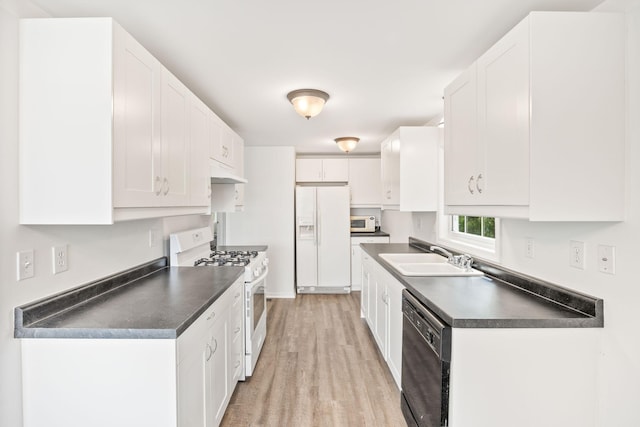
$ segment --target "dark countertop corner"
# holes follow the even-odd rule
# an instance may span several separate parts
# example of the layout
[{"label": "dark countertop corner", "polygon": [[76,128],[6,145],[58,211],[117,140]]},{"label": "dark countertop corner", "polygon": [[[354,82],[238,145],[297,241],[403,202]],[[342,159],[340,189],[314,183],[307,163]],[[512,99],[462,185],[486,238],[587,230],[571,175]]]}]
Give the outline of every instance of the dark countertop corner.
[{"label": "dark countertop corner", "polygon": [[373,232],[351,232],[351,237],[389,237],[391,236],[387,233],[381,230],[377,230]]}]

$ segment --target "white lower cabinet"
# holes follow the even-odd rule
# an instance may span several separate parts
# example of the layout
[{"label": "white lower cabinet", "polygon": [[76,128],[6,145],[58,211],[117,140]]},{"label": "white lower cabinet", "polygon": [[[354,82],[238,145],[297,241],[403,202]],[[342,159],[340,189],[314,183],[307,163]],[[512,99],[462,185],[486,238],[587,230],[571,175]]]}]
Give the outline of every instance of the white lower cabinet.
[{"label": "white lower cabinet", "polygon": [[360,290],[362,286],[362,257],[363,252],[359,245],[362,243],[389,243],[389,236],[363,236],[361,237],[351,237],[351,284],[352,290]]},{"label": "white lower cabinet", "polygon": [[402,356],[402,293],[404,286],[364,251],[362,257],[362,284],[361,317],[365,318],[374,337],[377,345],[390,370],[398,388],[401,388]]},{"label": "white lower cabinet", "polygon": [[30,427],[64,426],[71,427],[152,426],[157,427],[214,427],[219,426],[236,384],[238,366],[230,355],[237,353],[237,330],[237,318],[242,319],[243,278],[241,277],[188,328],[176,339],[22,339],[23,393],[23,426]]},{"label": "white lower cabinet", "polygon": [[193,426],[214,427],[220,424],[239,377],[238,369],[241,365],[242,359],[238,357],[240,351],[244,352],[241,339],[237,338],[242,335],[242,302],[243,278],[241,278],[230,288],[202,315],[178,339],[178,412],[179,426]]}]

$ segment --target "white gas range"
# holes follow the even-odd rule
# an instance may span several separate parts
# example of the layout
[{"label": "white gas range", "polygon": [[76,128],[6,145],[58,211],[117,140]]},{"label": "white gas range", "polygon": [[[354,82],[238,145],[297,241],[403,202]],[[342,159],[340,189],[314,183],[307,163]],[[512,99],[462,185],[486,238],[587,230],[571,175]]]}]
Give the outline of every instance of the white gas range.
[{"label": "white gas range", "polygon": [[245,247],[239,246],[225,247],[226,250],[212,250],[210,245],[213,240],[212,230],[208,228],[198,228],[170,235],[170,266],[181,266],[223,268],[230,266],[242,266],[246,269],[244,274],[245,290],[244,315],[243,326],[245,330],[245,359],[244,374],[239,378],[243,380],[252,375],[266,336],[266,280],[268,273],[268,258],[265,250],[254,250],[267,247]]}]

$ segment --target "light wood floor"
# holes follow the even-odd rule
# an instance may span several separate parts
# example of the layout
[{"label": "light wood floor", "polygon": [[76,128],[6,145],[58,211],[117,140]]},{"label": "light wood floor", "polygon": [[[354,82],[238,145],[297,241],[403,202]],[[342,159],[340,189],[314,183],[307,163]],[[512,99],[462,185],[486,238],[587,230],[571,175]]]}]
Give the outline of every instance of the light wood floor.
[{"label": "light wood floor", "polygon": [[268,301],[267,338],[253,376],[237,386],[222,422],[223,427],[250,426],[385,426],[406,426],[400,408],[400,394],[386,365],[379,352],[364,320],[360,318],[360,292],[355,292],[349,295],[299,295],[294,299],[274,299]]}]

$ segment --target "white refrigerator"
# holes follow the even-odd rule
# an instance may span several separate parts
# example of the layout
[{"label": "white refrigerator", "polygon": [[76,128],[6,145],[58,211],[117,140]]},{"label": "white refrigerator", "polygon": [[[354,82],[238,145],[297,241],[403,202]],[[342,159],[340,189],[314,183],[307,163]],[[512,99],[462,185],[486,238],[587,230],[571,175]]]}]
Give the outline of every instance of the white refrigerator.
[{"label": "white refrigerator", "polygon": [[349,186],[296,186],[296,284],[298,293],[350,293],[350,224],[349,217],[350,213]]}]

